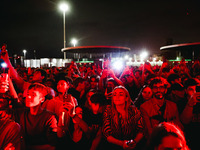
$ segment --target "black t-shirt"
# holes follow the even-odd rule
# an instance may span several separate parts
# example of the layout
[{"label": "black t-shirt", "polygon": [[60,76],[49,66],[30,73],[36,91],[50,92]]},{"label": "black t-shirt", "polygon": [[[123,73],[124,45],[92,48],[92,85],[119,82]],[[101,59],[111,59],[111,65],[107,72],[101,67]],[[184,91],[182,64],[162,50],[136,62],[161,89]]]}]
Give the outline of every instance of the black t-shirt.
[{"label": "black t-shirt", "polygon": [[32,115],[29,113],[29,109],[21,109],[16,111],[15,114],[15,120],[21,125],[25,141],[26,145],[30,146],[33,145],[55,145],[56,143],[57,135],[56,131],[57,127],[57,121],[54,115],[53,116],[50,112],[43,110],[41,114],[36,115]]},{"label": "black t-shirt", "polygon": [[86,96],[87,92],[86,90],[82,97],[80,97],[80,95],[81,93],[74,88],[70,88],[68,91],[68,93],[72,95],[72,96],[76,98],[77,101],[79,106],[84,107],[86,100]]},{"label": "black t-shirt", "polygon": [[90,111],[88,108],[83,108],[83,119],[87,124],[89,126],[90,134],[90,138],[92,141],[95,137],[100,127],[102,127],[103,121],[103,115],[102,113],[94,114],[91,109]]}]

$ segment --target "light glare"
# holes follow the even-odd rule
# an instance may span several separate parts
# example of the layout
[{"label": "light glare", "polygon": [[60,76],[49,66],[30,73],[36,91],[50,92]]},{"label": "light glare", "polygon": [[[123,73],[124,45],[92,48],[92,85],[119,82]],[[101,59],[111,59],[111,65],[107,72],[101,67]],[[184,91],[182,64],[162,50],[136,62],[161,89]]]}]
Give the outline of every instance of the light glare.
[{"label": "light glare", "polygon": [[75,48],[75,44],[76,45],[78,41],[74,38],[71,40],[71,42],[74,46]]},{"label": "light glare", "polygon": [[119,60],[115,61],[114,60],[112,67],[117,70],[121,70],[123,67],[123,62]]},{"label": "light glare", "polygon": [[149,54],[145,51],[140,54],[140,58],[143,59],[147,57],[148,55]]},{"label": "light glare", "polygon": [[68,11],[69,9],[69,5],[66,3],[62,3],[59,5],[59,9],[64,12]]},{"label": "light glare", "polygon": [[1,66],[4,68],[7,68],[7,64],[4,62],[2,64],[1,62]]}]

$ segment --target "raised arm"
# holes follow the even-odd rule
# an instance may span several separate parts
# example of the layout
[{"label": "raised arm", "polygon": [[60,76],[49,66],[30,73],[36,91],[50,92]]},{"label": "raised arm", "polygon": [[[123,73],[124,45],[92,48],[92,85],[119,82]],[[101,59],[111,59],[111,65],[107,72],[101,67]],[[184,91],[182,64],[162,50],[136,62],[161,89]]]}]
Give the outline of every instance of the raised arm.
[{"label": "raised arm", "polygon": [[20,90],[23,90],[23,87],[25,82],[19,75],[12,65],[9,58],[7,50],[2,56],[1,54],[1,57],[7,65],[8,69],[9,67],[11,77],[16,84]]}]

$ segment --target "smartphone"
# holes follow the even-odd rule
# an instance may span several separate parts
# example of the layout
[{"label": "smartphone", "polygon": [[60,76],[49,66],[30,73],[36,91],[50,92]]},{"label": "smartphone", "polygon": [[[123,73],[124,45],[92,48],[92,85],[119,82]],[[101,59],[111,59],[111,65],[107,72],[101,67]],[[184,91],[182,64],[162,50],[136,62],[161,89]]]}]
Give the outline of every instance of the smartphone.
[{"label": "smartphone", "polygon": [[125,143],[128,145],[134,141],[132,139],[128,141]]},{"label": "smartphone", "polygon": [[111,87],[107,87],[107,93],[111,93],[113,90],[113,88]]}]

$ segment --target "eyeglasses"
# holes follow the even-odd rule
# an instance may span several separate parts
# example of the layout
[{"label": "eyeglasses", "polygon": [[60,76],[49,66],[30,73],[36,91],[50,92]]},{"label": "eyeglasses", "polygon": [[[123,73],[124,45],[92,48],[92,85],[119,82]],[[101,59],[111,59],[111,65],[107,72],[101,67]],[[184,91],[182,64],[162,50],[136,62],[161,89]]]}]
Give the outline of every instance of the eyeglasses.
[{"label": "eyeglasses", "polygon": [[153,90],[165,90],[165,86],[153,86]]}]

